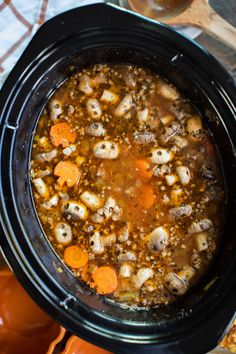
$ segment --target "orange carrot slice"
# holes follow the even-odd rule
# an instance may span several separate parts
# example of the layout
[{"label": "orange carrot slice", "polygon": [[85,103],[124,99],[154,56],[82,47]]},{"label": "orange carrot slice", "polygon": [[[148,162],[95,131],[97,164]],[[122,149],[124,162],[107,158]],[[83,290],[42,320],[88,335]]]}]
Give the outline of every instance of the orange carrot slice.
[{"label": "orange carrot slice", "polygon": [[149,162],[144,159],[137,159],[139,160],[135,160],[134,163],[135,168],[140,178],[145,179],[150,179],[152,176],[152,172],[150,171],[150,167]]},{"label": "orange carrot slice", "polygon": [[61,186],[63,186],[65,182],[66,183],[68,187],[72,187],[76,184],[77,184],[80,178],[81,174],[77,165],[69,161],[60,161],[55,167],[54,171],[54,175],[58,177],[57,183]]},{"label": "orange carrot slice", "polygon": [[73,268],[79,268],[83,267],[87,264],[89,259],[88,254],[88,253],[81,250],[78,246],[74,245],[75,246],[70,246],[65,249],[64,256],[65,263],[69,266]]},{"label": "orange carrot slice", "polygon": [[150,185],[144,184],[146,185],[142,185],[138,190],[137,197],[137,202],[139,206],[145,209],[149,209],[154,203],[155,197],[153,190],[153,189]]},{"label": "orange carrot slice", "polygon": [[108,266],[102,266],[100,267],[99,267],[93,272],[92,277],[94,281],[96,288],[97,292],[100,294],[109,294],[115,291],[118,285],[117,277],[116,273],[114,269]]},{"label": "orange carrot slice", "polygon": [[70,142],[71,143],[74,143],[76,139],[76,133],[73,129],[73,128],[70,124],[63,122],[59,122],[61,123],[57,123],[51,127],[50,132],[50,139],[53,145],[57,147],[60,145],[61,145],[64,147],[68,146]]}]

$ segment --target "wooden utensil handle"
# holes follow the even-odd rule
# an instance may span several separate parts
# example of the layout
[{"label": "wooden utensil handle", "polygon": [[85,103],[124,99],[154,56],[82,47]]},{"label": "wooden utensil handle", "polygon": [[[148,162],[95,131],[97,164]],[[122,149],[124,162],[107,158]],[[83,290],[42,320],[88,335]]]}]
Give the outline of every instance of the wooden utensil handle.
[{"label": "wooden utensil handle", "polygon": [[215,12],[208,3],[208,0],[193,0],[190,6],[186,10],[175,17],[165,20],[165,22],[169,24],[182,25],[192,25],[200,28],[204,30],[229,46],[236,50],[236,29]]},{"label": "wooden utensil handle", "polygon": [[207,32],[215,37],[227,45],[235,50],[236,50],[236,28],[234,27],[226,21],[213,10],[211,8],[209,11],[209,20],[201,23],[201,27]]}]

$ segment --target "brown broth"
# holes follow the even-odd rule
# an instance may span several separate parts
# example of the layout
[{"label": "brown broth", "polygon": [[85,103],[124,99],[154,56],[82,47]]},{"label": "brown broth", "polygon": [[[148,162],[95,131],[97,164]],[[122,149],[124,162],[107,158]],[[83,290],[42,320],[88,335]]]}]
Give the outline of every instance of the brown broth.
[{"label": "brown broth", "polygon": [[[31,176],[35,203],[44,231],[55,250],[77,277],[99,292],[117,301],[140,306],[167,304],[175,300],[200,280],[209,267],[217,251],[222,223],[224,195],[223,182],[216,150],[202,119],[187,100],[170,84],[156,74],[146,69],[127,65],[95,65],[74,75],[56,91],[40,118],[34,139],[31,164]],[[95,113],[88,109],[88,102],[100,106]],[[105,90],[114,95],[108,103],[103,97]],[[128,96],[128,107],[122,106],[120,113],[117,108]],[[106,209],[105,204],[110,197],[115,204]],[[93,193],[86,202],[83,198],[83,192]],[[97,278],[100,270],[105,279]],[[101,129],[102,135],[98,137],[96,129]],[[57,230],[61,222],[64,232]],[[109,153],[106,147],[109,141],[111,145]],[[105,155],[97,157],[97,151]],[[64,129],[55,130],[55,125]],[[73,254],[71,245],[76,246]],[[96,147],[101,142],[101,150]],[[98,101],[88,101],[92,98]]]}]

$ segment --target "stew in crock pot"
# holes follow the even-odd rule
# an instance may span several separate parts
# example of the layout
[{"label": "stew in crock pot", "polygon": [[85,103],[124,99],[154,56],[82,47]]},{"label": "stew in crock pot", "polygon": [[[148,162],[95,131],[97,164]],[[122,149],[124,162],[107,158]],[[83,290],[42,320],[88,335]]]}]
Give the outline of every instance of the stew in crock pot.
[{"label": "stew in crock pot", "polygon": [[175,87],[158,75],[144,68],[127,65],[97,65],[80,71],[61,86],[50,100],[38,123],[32,150],[31,177],[36,208],[44,230],[54,249],[65,263],[76,275],[98,293],[117,301],[133,305],[150,306],[170,303],[188,291],[206,272],[217,250],[223,217],[224,194],[223,181],[215,148],[202,119],[187,99],[180,94]]}]

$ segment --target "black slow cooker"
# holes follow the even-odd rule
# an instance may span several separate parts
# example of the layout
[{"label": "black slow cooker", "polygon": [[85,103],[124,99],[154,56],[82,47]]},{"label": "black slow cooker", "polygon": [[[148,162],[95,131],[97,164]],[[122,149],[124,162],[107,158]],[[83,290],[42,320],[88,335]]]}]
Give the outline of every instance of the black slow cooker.
[{"label": "black slow cooker", "polygon": [[[112,5],[96,4],[66,12],[52,19],[42,26],[33,38],[7,79],[0,93],[0,162],[1,166],[0,185],[1,192],[0,199],[1,226],[0,243],[7,259],[22,284],[37,303],[56,320],[72,332],[81,337],[116,353],[174,353],[197,354],[204,353],[216,346],[233,319],[236,307],[236,88],[232,78],[215,59],[200,46],[168,27],[121,9]],[[147,67],[165,76],[179,88],[192,102],[205,119],[218,149],[224,175],[226,192],[225,223],[221,246],[218,255],[205,279],[188,294],[172,305],[144,310],[132,310],[112,303],[96,295],[85,285],[79,282],[60,260],[48,242],[40,225],[33,202],[29,176],[29,165],[32,141],[38,119],[46,103],[55,90],[71,75],[80,68],[96,63],[108,62],[131,63]]]}]

